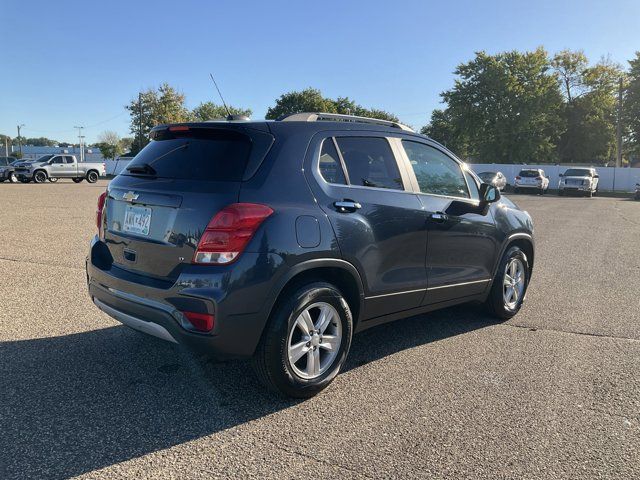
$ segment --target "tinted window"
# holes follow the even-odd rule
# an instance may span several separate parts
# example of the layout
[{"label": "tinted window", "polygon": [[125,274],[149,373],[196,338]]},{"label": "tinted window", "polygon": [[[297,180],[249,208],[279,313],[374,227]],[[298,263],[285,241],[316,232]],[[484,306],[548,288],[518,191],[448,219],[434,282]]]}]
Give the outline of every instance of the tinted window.
[{"label": "tinted window", "polygon": [[592,171],[588,169],[577,169],[573,168],[575,169],[569,169],[563,174],[566,176],[592,176]]},{"label": "tinted window", "polygon": [[469,198],[469,194],[463,173],[458,163],[443,153],[436,149],[427,145],[415,142],[403,140],[402,143],[415,173],[421,192],[440,195]]},{"label": "tinted window", "polygon": [[369,137],[342,137],[336,139],[344,160],[349,178],[349,183],[353,185],[394,189],[404,189],[396,161],[389,144],[385,138]]},{"label": "tinted window", "polygon": [[530,178],[534,178],[540,176],[540,172],[537,170],[521,170],[519,174],[520,177]]},{"label": "tinted window", "polygon": [[73,164],[73,157],[69,156],[65,156],[64,159],[65,157],[65,162],[68,164]]},{"label": "tinted window", "polygon": [[323,142],[319,160],[319,169],[322,176],[328,183],[341,184],[347,184],[340,162],[339,157],[333,142],[333,138],[326,138]]},{"label": "tinted window", "polygon": [[63,157],[57,156],[58,157],[54,157],[51,163],[54,164],[60,164],[64,163]]},{"label": "tinted window", "polygon": [[232,132],[209,132],[205,134],[194,134],[152,141],[129,163],[124,174],[129,175],[148,175],[156,177],[195,180],[216,181],[240,181],[244,172],[251,149],[251,143],[246,136]]}]

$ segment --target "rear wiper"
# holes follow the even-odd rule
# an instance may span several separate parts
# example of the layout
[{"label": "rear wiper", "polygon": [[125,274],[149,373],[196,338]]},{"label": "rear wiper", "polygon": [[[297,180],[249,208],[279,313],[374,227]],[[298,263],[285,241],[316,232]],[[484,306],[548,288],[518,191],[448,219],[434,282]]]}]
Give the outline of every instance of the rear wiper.
[{"label": "rear wiper", "polygon": [[140,163],[142,164],[133,165],[126,168],[127,171],[133,174],[142,174],[155,176],[157,173],[153,167],[147,163]]}]

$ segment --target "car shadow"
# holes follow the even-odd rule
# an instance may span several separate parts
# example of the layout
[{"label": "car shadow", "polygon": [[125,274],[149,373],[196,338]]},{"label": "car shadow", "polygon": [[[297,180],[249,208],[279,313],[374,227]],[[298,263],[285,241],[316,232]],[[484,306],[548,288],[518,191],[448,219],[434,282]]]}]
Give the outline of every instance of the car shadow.
[{"label": "car shadow", "polygon": [[[102,468],[211,434],[290,407],[299,402],[278,397],[266,392],[257,382],[247,362],[214,363],[198,361],[179,347],[119,326],[64,336],[0,343],[0,478],[66,478]],[[471,308],[457,307],[376,327],[355,336],[346,370],[350,370],[403,350],[465,333],[489,325],[489,319]]]}]

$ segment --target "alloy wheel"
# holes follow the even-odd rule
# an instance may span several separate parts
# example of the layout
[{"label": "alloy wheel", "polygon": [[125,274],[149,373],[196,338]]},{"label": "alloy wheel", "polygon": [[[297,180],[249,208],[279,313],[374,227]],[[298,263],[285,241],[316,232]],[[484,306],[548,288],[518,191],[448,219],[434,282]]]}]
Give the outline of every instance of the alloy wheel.
[{"label": "alloy wheel", "polygon": [[507,264],[505,270],[503,281],[503,297],[505,306],[510,310],[515,310],[524,293],[525,283],[525,268],[523,262],[518,258],[512,258]]},{"label": "alloy wheel", "polygon": [[287,339],[287,357],[290,367],[296,375],[304,379],[314,379],[319,377],[327,371],[333,365],[342,344],[342,324],[337,310],[327,302],[319,302],[306,307],[298,316],[292,326]]}]

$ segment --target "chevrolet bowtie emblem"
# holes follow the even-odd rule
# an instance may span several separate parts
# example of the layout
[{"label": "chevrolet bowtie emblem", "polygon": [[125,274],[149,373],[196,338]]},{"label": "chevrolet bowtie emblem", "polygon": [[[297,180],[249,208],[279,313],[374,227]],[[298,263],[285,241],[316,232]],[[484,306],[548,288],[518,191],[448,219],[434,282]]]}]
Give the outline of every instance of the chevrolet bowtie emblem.
[{"label": "chevrolet bowtie emblem", "polygon": [[122,195],[123,200],[125,200],[131,202],[138,199],[139,195],[132,191],[130,191]]}]

